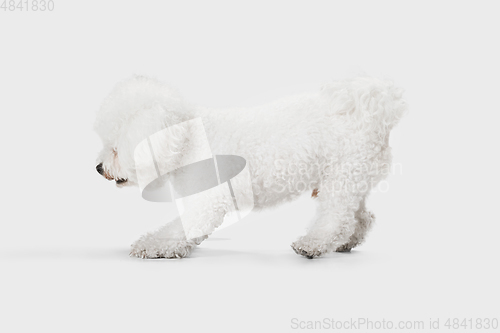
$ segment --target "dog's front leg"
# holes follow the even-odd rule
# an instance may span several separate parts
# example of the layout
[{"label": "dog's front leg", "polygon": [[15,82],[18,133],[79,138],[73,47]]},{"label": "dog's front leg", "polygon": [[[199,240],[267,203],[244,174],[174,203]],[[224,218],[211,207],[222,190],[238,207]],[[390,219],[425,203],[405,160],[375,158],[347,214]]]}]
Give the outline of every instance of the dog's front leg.
[{"label": "dog's front leg", "polygon": [[130,255],[141,258],[182,258],[188,256],[196,245],[198,245],[210,235],[217,227],[221,225],[229,208],[228,200],[222,197],[216,198],[211,197],[210,200],[197,200],[197,205],[179,217],[154,232],[144,235],[132,245]]},{"label": "dog's front leg", "polygon": [[132,244],[130,255],[133,256],[145,259],[162,258],[182,258],[188,256],[196,245],[198,245],[209,236],[205,236],[207,235],[189,239],[186,237],[182,223],[181,218],[178,217],[172,221],[155,231],[146,234]]}]

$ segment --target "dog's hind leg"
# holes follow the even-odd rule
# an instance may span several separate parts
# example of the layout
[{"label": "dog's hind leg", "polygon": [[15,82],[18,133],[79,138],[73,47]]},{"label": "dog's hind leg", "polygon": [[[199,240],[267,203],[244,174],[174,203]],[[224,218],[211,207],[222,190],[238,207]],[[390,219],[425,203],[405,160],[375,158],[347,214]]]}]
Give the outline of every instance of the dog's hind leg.
[{"label": "dog's hind leg", "polygon": [[349,241],[336,249],[336,252],[350,252],[352,248],[356,247],[364,242],[366,235],[370,230],[375,220],[374,214],[366,210],[365,203],[365,197],[361,202],[358,211],[354,214],[357,221],[354,232],[349,239]]},{"label": "dog's hind leg", "polygon": [[354,232],[356,224],[355,212],[359,209],[359,204],[362,199],[361,195],[345,192],[339,192],[334,195],[323,189],[318,194],[319,205],[316,218],[305,236],[301,237],[291,245],[295,252],[308,258],[312,258],[331,251],[347,243]]},{"label": "dog's hind leg", "polygon": [[314,220],[306,235],[299,239],[291,245],[295,252],[308,258],[312,258],[337,249],[345,245],[351,246],[351,238],[353,246],[362,240],[366,229],[371,225],[371,219],[367,219],[364,206],[364,199],[371,187],[373,176],[363,168],[364,163],[346,163],[332,167],[333,173],[324,178],[319,189],[316,193],[319,206]]}]

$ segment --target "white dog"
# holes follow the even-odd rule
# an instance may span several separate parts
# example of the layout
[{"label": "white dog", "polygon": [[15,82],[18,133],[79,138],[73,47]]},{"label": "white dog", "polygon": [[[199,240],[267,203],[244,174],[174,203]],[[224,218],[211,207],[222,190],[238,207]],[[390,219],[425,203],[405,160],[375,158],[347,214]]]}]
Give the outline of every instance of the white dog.
[{"label": "white dog", "polygon": [[[115,180],[118,186],[137,185],[138,181],[134,159],[134,150],[137,144],[149,136],[167,127],[201,117],[212,154],[237,155],[246,159],[251,177],[253,202],[256,209],[274,206],[294,199],[306,191],[311,191],[318,204],[317,212],[307,233],[291,244],[295,252],[310,259],[330,251],[347,252],[363,241],[374,220],[374,215],[365,209],[365,200],[371,189],[389,173],[392,149],[388,146],[390,131],[406,111],[406,104],[402,99],[402,91],[389,82],[371,78],[360,78],[327,84],[320,91],[287,98],[254,108],[216,109],[187,105],[171,87],[153,79],[137,76],[119,83],[104,101],[97,116],[95,129],[105,145],[98,158],[97,171],[109,180]],[[227,211],[225,205],[211,205],[203,206],[202,220],[205,232],[203,237],[187,239],[178,220],[142,237],[132,245],[131,255],[143,258],[178,258],[188,256],[191,250],[221,224]],[[191,149],[196,149],[190,141],[191,129],[185,125],[182,130],[175,133],[158,158],[173,170]]]}]

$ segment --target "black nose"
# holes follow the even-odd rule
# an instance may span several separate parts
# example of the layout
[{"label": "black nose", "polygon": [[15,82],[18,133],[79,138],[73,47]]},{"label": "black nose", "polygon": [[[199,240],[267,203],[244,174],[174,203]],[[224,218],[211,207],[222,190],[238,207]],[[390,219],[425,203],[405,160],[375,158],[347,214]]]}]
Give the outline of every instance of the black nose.
[{"label": "black nose", "polygon": [[101,163],[97,165],[96,168],[97,172],[102,175],[104,171],[103,166],[102,168],[102,163]]}]

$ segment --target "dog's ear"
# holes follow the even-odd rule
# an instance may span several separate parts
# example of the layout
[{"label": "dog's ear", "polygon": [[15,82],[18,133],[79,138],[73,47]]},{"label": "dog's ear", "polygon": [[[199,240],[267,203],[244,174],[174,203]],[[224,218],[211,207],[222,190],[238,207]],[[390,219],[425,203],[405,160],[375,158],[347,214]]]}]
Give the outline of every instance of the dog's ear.
[{"label": "dog's ear", "polygon": [[188,123],[184,122],[178,124],[170,125],[166,122],[164,128],[151,135],[147,138],[148,144],[161,174],[162,174],[172,171],[181,166],[184,153],[189,149],[187,147],[190,129]]},{"label": "dog's ear", "polygon": [[[125,123],[120,130],[120,134],[116,144],[119,159],[122,166],[132,173],[136,168],[137,161],[134,151],[143,143],[147,144],[144,147],[148,148],[152,146],[154,147],[155,160],[162,165],[168,164],[169,165],[175,164],[177,159],[182,152],[182,148],[188,136],[187,132],[188,128],[183,124],[181,119],[177,119],[169,112],[159,105],[154,105],[150,108],[142,109],[125,121]],[[140,154],[137,156],[144,156]]]},{"label": "dog's ear", "polygon": [[162,174],[169,172],[181,167],[207,159],[212,158],[212,154],[203,123],[202,118],[194,118],[194,119],[182,121],[174,125],[167,126],[161,131],[155,134],[150,137],[152,147],[158,161],[159,168]]},{"label": "dog's ear", "polygon": [[137,145],[134,153],[137,176],[140,187],[143,188],[156,179],[182,167],[212,158],[212,155],[201,117],[193,119],[181,122],[175,125],[168,126],[157,132],[149,136]]}]

